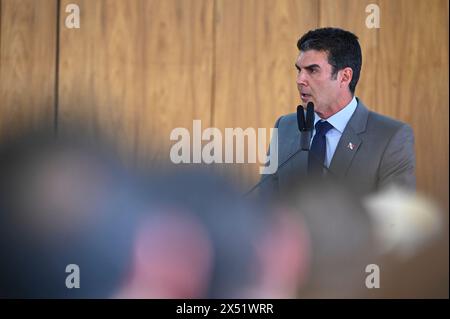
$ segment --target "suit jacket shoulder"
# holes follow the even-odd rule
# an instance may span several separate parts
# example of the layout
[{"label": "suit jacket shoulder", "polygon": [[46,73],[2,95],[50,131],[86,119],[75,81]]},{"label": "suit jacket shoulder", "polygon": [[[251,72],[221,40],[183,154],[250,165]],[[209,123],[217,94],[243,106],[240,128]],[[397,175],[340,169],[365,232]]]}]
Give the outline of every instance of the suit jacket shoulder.
[{"label": "suit jacket shoulder", "polygon": [[[358,99],[358,106],[344,131],[335,153],[330,167],[337,175],[346,177],[353,184],[366,191],[374,191],[390,184],[396,184],[410,188],[415,188],[415,165],[414,136],[412,128],[407,124],[384,115],[371,111]],[[348,144],[355,140],[356,148],[348,150]]]}]

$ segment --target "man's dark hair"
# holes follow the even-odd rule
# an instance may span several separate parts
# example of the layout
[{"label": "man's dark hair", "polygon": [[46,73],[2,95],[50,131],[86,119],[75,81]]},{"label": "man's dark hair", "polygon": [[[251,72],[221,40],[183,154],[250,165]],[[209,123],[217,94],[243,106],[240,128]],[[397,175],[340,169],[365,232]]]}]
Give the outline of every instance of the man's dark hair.
[{"label": "man's dark hair", "polygon": [[349,67],[353,70],[353,75],[349,87],[352,94],[354,94],[357,83],[359,79],[362,62],[362,58],[361,49],[358,41],[358,37],[352,33],[338,28],[322,28],[310,31],[303,35],[297,42],[297,46],[300,51],[314,50],[327,52],[328,58],[328,62],[332,67],[332,77],[335,78],[339,70]]}]

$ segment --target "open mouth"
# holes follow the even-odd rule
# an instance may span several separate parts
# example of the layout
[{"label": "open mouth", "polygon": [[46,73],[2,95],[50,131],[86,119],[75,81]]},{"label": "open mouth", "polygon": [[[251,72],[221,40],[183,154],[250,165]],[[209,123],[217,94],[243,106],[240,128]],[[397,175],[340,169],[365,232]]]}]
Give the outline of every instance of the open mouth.
[{"label": "open mouth", "polygon": [[301,93],[301,98],[302,100],[306,100],[311,98],[311,95],[309,94]]}]

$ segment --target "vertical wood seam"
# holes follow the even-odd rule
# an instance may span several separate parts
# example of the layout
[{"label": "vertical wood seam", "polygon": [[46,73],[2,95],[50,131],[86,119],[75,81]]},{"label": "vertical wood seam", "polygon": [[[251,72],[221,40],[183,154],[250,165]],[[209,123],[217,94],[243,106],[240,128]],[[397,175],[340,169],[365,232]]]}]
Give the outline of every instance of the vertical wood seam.
[{"label": "vertical wood seam", "polygon": [[317,24],[316,28],[318,28],[322,25],[321,16],[321,4],[322,0],[320,0],[318,1],[317,10]]},{"label": "vertical wood seam", "polygon": [[57,136],[58,132],[58,128],[59,94],[59,66],[60,44],[60,16],[61,0],[56,0],[56,30],[55,53],[55,67],[54,90],[54,135]]},{"label": "vertical wood seam", "polygon": [[216,76],[216,30],[217,32],[216,23],[216,1],[218,0],[213,0],[212,11],[212,53],[211,64],[212,62],[211,69],[211,87],[210,108],[211,106],[210,113],[210,127],[214,127],[215,113],[215,96],[216,82],[215,84]]}]

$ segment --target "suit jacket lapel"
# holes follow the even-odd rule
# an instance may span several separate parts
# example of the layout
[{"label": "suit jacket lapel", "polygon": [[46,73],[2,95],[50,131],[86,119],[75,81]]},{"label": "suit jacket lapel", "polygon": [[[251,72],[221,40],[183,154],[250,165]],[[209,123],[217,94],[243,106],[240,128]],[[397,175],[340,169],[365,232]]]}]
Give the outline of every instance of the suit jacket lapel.
[{"label": "suit jacket lapel", "polygon": [[359,134],[365,131],[369,112],[362,102],[357,97],[358,104],[355,111],[347,125],[339,141],[334,155],[329,168],[332,173],[338,177],[344,177],[347,173],[349,167],[354,157],[363,141]]}]

